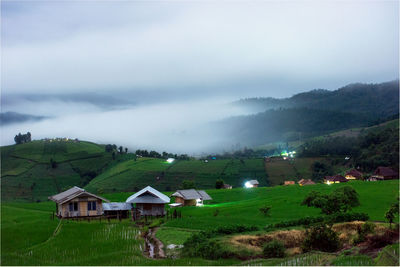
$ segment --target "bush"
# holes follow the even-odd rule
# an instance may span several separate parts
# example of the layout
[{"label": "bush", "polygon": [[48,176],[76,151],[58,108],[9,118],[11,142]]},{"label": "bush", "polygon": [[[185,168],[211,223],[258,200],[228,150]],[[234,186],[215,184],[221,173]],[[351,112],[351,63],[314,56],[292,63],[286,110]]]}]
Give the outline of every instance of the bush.
[{"label": "bush", "polygon": [[185,241],[184,245],[185,249],[183,252],[185,256],[192,257],[200,257],[214,260],[229,256],[229,253],[223,249],[221,245],[215,241],[209,241],[207,237],[201,233],[197,234],[194,234]]},{"label": "bush", "polygon": [[264,206],[260,208],[259,207],[260,212],[262,212],[265,216],[269,215],[269,211],[270,211],[272,207],[270,206],[266,206],[268,205]]},{"label": "bush", "polygon": [[269,242],[265,245],[263,250],[263,254],[265,258],[283,258],[285,255],[285,248],[283,243],[279,241],[275,240]]},{"label": "bush", "polygon": [[364,242],[366,239],[367,234],[372,233],[374,232],[375,226],[375,225],[369,222],[367,222],[361,226],[358,226],[357,231],[357,236],[352,243],[357,244]]},{"label": "bush", "polygon": [[306,230],[306,235],[305,239],[303,243],[303,249],[306,251],[314,250],[318,250],[326,252],[333,252],[337,251],[340,247],[340,242],[337,233],[332,230],[331,226],[327,226],[326,224],[320,224],[310,228]]}]

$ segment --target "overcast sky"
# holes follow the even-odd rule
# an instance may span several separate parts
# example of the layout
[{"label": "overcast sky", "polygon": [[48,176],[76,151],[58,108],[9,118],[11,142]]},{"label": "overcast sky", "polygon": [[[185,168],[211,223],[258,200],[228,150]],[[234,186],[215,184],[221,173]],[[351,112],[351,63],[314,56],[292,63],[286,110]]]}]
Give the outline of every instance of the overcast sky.
[{"label": "overcast sky", "polygon": [[[3,111],[17,110],[24,106],[32,113],[46,113],[49,104],[48,97],[71,95],[83,95],[87,101],[89,95],[98,94],[107,97],[111,95],[123,103],[153,99],[173,101],[201,99],[205,101],[219,99],[226,102],[240,98],[260,96],[287,97],[296,93],[317,88],[335,89],[353,82],[382,82],[398,78],[399,40],[399,1],[180,1],[11,1],[3,0],[1,19],[2,55],[1,82]],[[29,107],[13,95],[28,95],[31,101],[42,104]],[[58,107],[57,115],[71,111],[49,102]],[[77,113],[87,111],[87,107],[72,108]],[[69,103],[76,107],[81,105],[69,97]]]}]

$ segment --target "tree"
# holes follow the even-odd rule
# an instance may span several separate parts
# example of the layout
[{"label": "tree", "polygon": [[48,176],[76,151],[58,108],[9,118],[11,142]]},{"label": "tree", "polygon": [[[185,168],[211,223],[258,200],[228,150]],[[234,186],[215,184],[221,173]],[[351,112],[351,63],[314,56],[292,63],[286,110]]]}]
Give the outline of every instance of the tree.
[{"label": "tree", "polygon": [[333,252],[337,251],[340,247],[340,241],[337,233],[331,229],[333,228],[325,224],[319,224],[314,226],[309,229],[306,229],[306,236],[303,242],[303,247],[304,251],[317,250],[328,252]]},{"label": "tree", "polygon": [[191,189],[195,188],[195,186],[194,181],[190,180],[184,180],[182,183],[182,189]]},{"label": "tree", "polygon": [[56,167],[57,169],[57,162],[52,159],[54,158],[51,158],[50,161],[51,168],[55,169]]},{"label": "tree", "polygon": [[345,186],[334,190],[331,194],[325,195],[318,193],[320,192],[311,191],[305,198],[301,204],[306,205],[310,207],[316,207],[321,209],[322,213],[329,215],[330,214],[341,212],[345,212],[352,209],[352,208],[360,205],[357,192],[350,186]]},{"label": "tree", "polygon": [[112,159],[115,160],[116,158],[116,154],[114,150],[112,153]]},{"label": "tree", "polygon": [[125,151],[125,153],[128,153],[128,148],[126,146]]},{"label": "tree", "polygon": [[119,153],[122,154],[123,148],[121,145],[119,148]]},{"label": "tree", "polygon": [[216,189],[220,189],[223,188],[224,182],[222,179],[218,179],[217,181],[216,179]]},{"label": "tree", "polygon": [[394,221],[396,217],[396,216],[394,215],[399,213],[399,198],[398,198],[396,203],[392,204],[391,206],[385,214],[385,217],[389,223],[391,229],[391,225]]}]

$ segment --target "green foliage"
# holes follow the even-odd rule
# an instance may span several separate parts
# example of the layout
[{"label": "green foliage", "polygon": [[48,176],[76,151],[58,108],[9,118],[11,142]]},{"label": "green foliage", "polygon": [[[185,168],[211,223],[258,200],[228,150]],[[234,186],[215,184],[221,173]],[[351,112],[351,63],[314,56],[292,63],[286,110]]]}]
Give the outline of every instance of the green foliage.
[{"label": "green foliage", "polygon": [[358,244],[364,242],[366,239],[367,234],[373,233],[375,228],[375,224],[368,222],[367,222],[362,225],[363,226],[358,226],[357,231],[357,235],[355,239],[353,241],[354,244]]},{"label": "green foliage", "polygon": [[216,183],[215,188],[217,189],[221,189],[223,187],[224,183],[225,182],[221,179],[217,179],[219,180],[216,180]]},{"label": "green foliage", "polygon": [[333,260],[331,264],[331,265],[336,266],[373,266],[375,265],[373,259],[370,257],[366,255],[351,255],[347,256],[341,255]]},{"label": "green foliage", "polygon": [[14,137],[14,140],[16,144],[20,144],[27,143],[32,141],[31,138],[31,133],[29,132],[26,133],[28,134],[22,134],[20,133]]},{"label": "green foliage", "polygon": [[260,212],[264,214],[265,216],[269,215],[269,213],[272,207],[267,205],[264,206],[260,208],[259,207]]},{"label": "green foliage", "polygon": [[265,244],[264,248],[263,249],[263,256],[266,258],[281,258],[285,257],[285,248],[283,243],[279,241],[275,240],[274,240]]},{"label": "green foliage", "polygon": [[312,169],[312,179],[315,181],[323,180],[324,176],[332,175],[333,174],[333,170],[332,167],[324,163],[322,163],[318,161],[317,161],[313,163],[311,167]]},{"label": "green foliage", "polygon": [[368,215],[364,213],[340,213],[334,214],[328,216],[308,217],[304,217],[299,219],[287,221],[282,221],[278,223],[268,225],[264,227],[265,230],[269,230],[277,228],[282,228],[296,226],[310,226],[310,225],[324,222],[327,223],[335,223],[355,221],[365,221],[369,219]]},{"label": "green foliage", "polygon": [[332,230],[332,227],[327,225],[323,223],[323,224],[316,225],[306,229],[306,236],[302,246],[305,251],[316,250],[327,252],[333,252],[337,251],[340,247],[340,243],[338,235],[335,231]]},{"label": "green foliage", "polygon": [[345,186],[336,189],[331,193],[327,195],[323,195],[318,193],[314,191],[310,192],[302,202],[302,205],[313,206],[321,209],[322,213],[327,214],[327,215],[341,212],[345,212],[352,209],[352,208],[361,205],[358,199],[358,195],[354,188],[350,186]]},{"label": "green foliage", "polygon": [[399,243],[396,244],[387,246],[380,251],[377,258],[375,259],[377,267],[378,266],[399,266],[400,253],[399,247]]},{"label": "green foliage", "polygon": [[391,226],[391,225],[394,221],[396,217],[395,215],[399,213],[399,198],[396,200],[398,201],[391,205],[391,206],[385,214],[385,218],[390,224],[390,228]]},{"label": "green foliage", "polygon": [[220,244],[213,240],[211,242],[208,238],[201,234],[194,234],[186,240],[183,244],[185,248],[183,251],[183,255],[190,257],[201,257],[207,259],[219,259],[227,255],[227,251],[226,253]]}]

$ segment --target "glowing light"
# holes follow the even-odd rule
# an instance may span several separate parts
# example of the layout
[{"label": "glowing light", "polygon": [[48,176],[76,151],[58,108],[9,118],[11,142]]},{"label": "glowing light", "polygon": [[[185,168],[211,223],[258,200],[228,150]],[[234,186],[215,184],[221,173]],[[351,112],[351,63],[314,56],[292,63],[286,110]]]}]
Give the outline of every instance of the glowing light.
[{"label": "glowing light", "polygon": [[196,199],[196,206],[203,206],[202,200],[200,199]]},{"label": "glowing light", "polygon": [[166,160],[168,163],[172,163],[175,159],[173,158],[169,158]]},{"label": "glowing light", "polygon": [[250,182],[246,182],[245,185],[246,188],[252,188],[253,186]]}]

